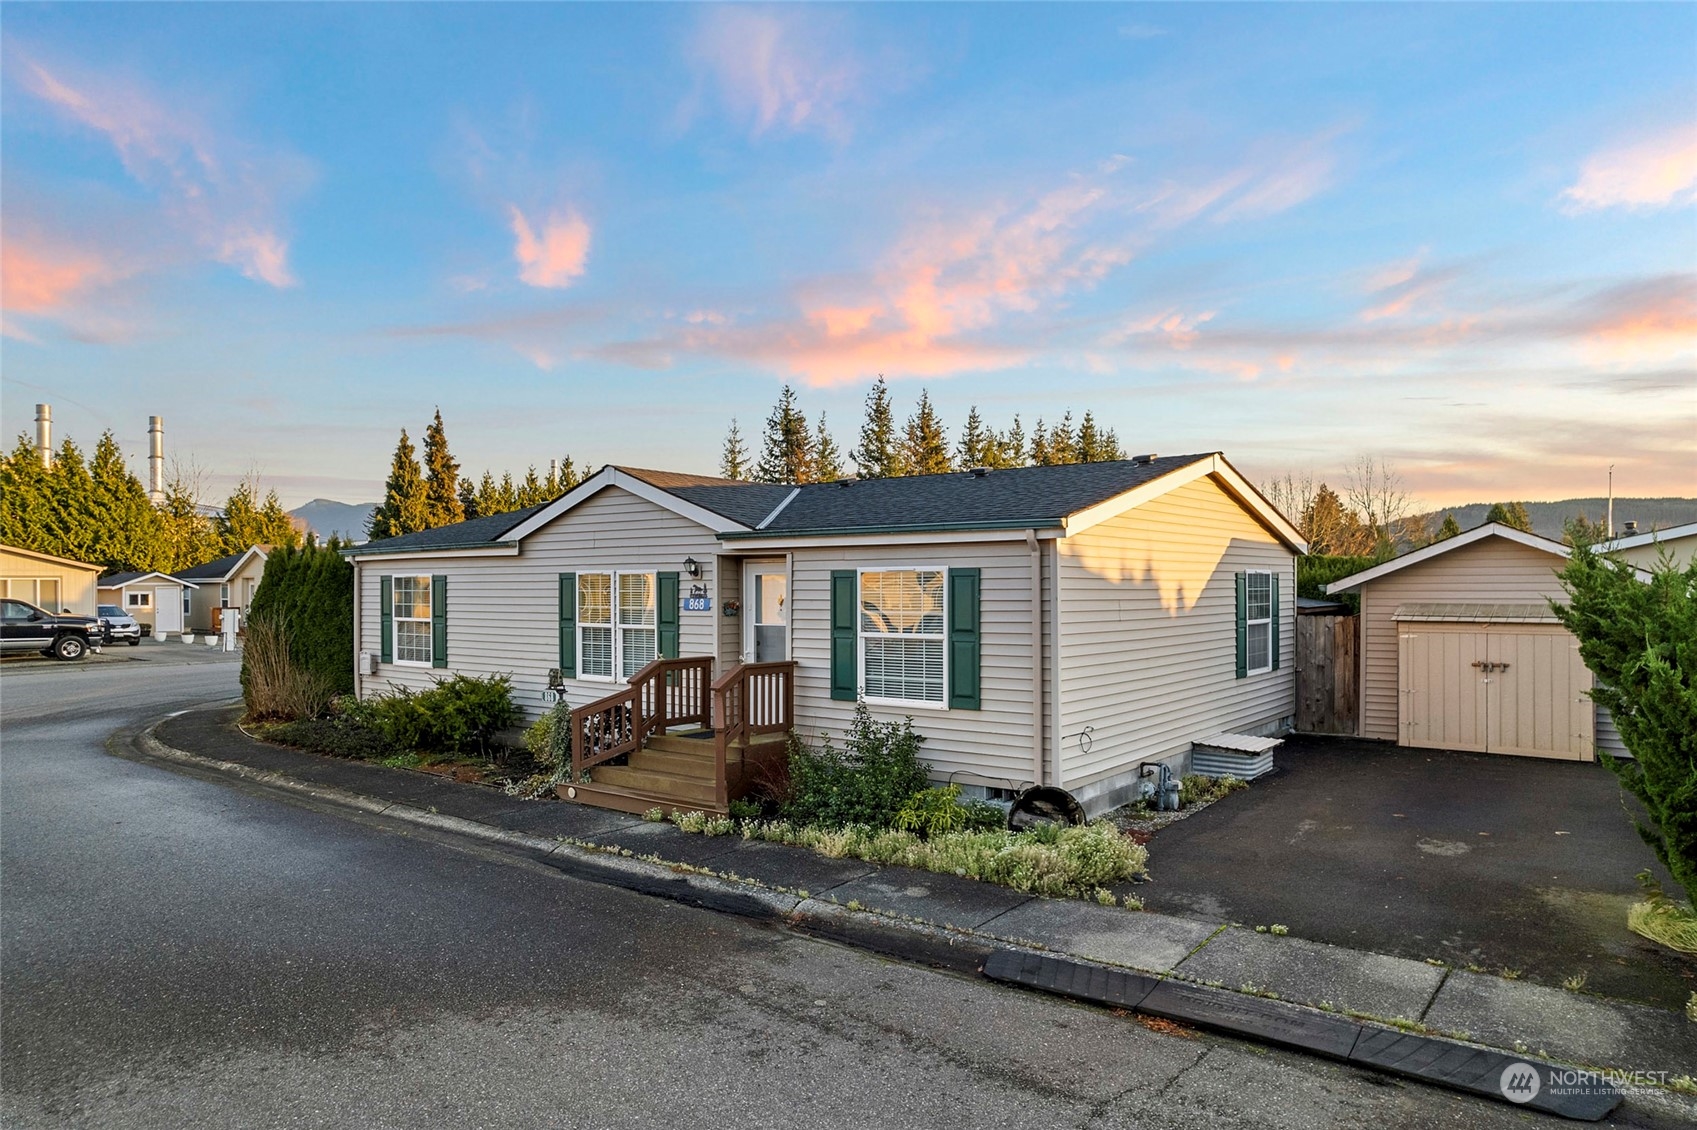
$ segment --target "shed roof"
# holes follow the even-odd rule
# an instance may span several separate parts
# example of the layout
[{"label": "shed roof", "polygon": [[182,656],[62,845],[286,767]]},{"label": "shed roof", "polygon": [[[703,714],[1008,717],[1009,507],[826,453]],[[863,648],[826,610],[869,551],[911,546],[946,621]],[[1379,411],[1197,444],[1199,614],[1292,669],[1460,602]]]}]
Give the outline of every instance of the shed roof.
[{"label": "shed roof", "polygon": [[266,557],[271,546],[267,545],[254,545],[245,550],[218,558],[202,564],[173,572],[171,576],[179,579],[193,581],[221,581],[226,579],[238,570],[248,557],[256,553]]},{"label": "shed roof", "polygon": [[104,589],[120,588],[150,578],[155,578],[189,588],[199,588],[196,584],[176,576],[156,571],[131,571],[102,576],[97,583],[97,588]]},{"label": "shed roof", "polygon": [[1697,536],[1697,523],[1689,523],[1659,530],[1655,530],[1630,536],[1620,537],[1605,543],[1600,548],[1607,552],[1635,548]]},{"label": "shed roof", "polygon": [[1393,613],[1392,620],[1400,622],[1540,623],[1560,623],[1559,618],[1553,613],[1548,604],[1526,603],[1441,602],[1437,603],[1410,603],[1399,605]]},{"label": "shed roof", "polygon": [[76,569],[80,571],[98,572],[101,567],[99,565],[67,558],[11,545],[0,545],[0,549],[7,553],[32,558],[51,564]]}]

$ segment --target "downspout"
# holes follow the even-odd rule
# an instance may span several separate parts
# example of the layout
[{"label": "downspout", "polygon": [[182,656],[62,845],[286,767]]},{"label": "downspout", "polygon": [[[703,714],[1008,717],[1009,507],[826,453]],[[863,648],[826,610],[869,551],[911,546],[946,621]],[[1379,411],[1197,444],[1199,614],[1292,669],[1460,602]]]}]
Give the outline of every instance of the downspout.
[{"label": "downspout", "polygon": [[361,631],[361,616],[362,596],[359,560],[355,559],[351,563],[353,567],[353,588],[354,592],[353,609],[353,657],[355,668],[355,699],[363,701],[363,685],[364,675],[360,661],[362,636]]},{"label": "downspout", "polygon": [[1052,772],[1048,783],[1057,788],[1064,788],[1062,720],[1062,700],[1063,690],[1061,660],[1062,655],[1060,618],[1061,602],[1059,563],[1059,538],[1050,542],[1049,562],[1050,632],[1051,694],[1048,706],[1053,742],[1051,758]]},{"label": "downspout", "polygon": [[1032,762],[1033,783],[1038,785],[1044,784],[1044,729],[1042,607],[1042,571],[1041,546],[1035,529],[1028,529],[1025,536],[1030,555],[1031,642]]}]

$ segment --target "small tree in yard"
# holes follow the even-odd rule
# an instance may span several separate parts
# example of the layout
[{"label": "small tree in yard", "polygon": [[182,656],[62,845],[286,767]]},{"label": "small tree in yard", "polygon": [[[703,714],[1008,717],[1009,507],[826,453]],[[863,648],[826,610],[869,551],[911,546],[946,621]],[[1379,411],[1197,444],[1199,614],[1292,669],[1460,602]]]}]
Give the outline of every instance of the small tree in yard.
[{"label": "small tree in yard", "polygon": [[1580,642],[1581,656],[1598,681],[1591,697],[1610,710],[1622,740],[1635,759],[1629,762],[1602,756],[1625,788],[1641,800],[1650,818],[1638,830],[1697,907],[1697,561],[1679,570],[1665,554],[1646,584],[1631,565],[1597,554],[1584,545],[1576,547],[1560,578],[1571,599],[1568,605],[1552,604],[1556,614]]}]

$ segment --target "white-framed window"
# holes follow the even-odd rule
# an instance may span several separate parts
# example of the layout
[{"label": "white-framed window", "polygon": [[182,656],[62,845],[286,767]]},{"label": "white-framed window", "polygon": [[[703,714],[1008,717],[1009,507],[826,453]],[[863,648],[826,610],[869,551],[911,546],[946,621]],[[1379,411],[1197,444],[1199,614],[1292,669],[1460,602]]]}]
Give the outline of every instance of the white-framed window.
[{"label": "white-framed window", "polygon": [[148,609],[152,607],[152,592],[145,590],[126,592],[126,607],[134,609]]},{"label": "white-framed window", "polygon": [[1250,571],[1245,576],[1246,665],[1248,675],[1272,670],[1272,573],[1263,571]]},{"label": "white-framed window", "polygon": [[432,639],[431,577],[424,576],[396,576],[392,578],[393,655],[395,663],[430,666],[433,658]]},{"label": "white-framed window", "polygon": [[0,581],[0,596],[23,600],[51,612],[57,612],[60,607],[60,580],[55,578],[13,579]]},{"label": "white-framed window", "polygon": [[655,573],[593,572],[578,574],[578,673],[580,678],[612,681],[616,678],[628,678],[657,658],[656,579]]},{"label": "white-framed window", "polygon": [[52,612],[57,612],[61,609],[60,598],[60,581],[56,578],[41,578],[36,581],[36,604],[46,610]]},{"label": "white-framed window", "polygon": [[859,571],[859,652],[861,695],[869,702],[947,708],[946,590],[946,570],[932,567],[908,567]]},{"label": "white-framed window", "polygon": [[230,607],[230,589],[228,584],[226,583],[220,585],[220,606],[226,609]]},{"label": "white-framed window", "polygon": [[192,613],[192,607],[191,590],[186,587],[182,588],[182,611],[185,618],[185,623],[187,623],[187,619]]}]

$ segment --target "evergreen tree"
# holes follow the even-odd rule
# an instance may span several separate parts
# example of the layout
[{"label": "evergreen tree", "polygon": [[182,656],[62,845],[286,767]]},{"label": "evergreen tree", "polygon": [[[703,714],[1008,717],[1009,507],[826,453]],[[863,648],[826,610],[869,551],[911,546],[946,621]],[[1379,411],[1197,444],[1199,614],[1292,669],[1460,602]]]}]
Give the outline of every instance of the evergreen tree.
[{"label": "evergreen tree", "polygon": [[1072,413],[1069,409],[1058,423],[1051,428],[1049,434],[1049,444],[1052,463],[1058,465],[1080,462],[1077,438],[1074,433]]},{"label": "evergreen tree", "polygon": [[1056,458],[1049,431],[1043,419],[1039,416],[1032,433],[1029,450],[1029,464],[1033,466],[1049,466],[1061,461]]},{"label": "evergreen tree", "polygon": [[368,533],[373,540],[394,537],[430,528],[426,486],[413,444],[403,427],[393,459],[384,499],[374,511],[368,524]]},{"label": "evergreen tree", "polygon": [[1098,428],[1091,411],[1086,410],[1080,425],[1076,442],[1076,456],[1078,462],[1101,462],[1123,460],[1125,455],[1113,430]]},{"label": "evergreen tree", "polygon": [[1026,465],[1028,456],[1024,429],[1019,416],[1016,414],[1009,428],[1000,435],[998,445],[998,467],[1022,467]]},{"label": "evergreen tree", "polygon": [[549,500],[557,498],[574,488],[582,480],[571,456],[567,455],[552,463],[549,476],[543,483]]},{"label": "evergreen tree", "polygon": [[203,511],[199,486],[195,478],[179,472],[165,483],[163,502],[155,510],[159,531],[159,562],[153,567],[161,571],[172,572],[202,564],[223,555],[222,544],[215,524]]},{"label": "evergreen tree", "polygon": [[1597,679],[1590,696],[1609,710],[1632,760],[1601,758],[1625,788],[1640,800],[1649,818],[1638,830],[1697,907],[1697,561],[1679,569],[1665,555],[1644,583],[1634,567],[1579,546],[1559,576],[1570,598],[1566,603],[1551,600],[1550,607],[1579,642],[1581,659]]},{"label": "evergreen tree", "polygon": [[1439,529],[1436,540],[1441,541],[1457,536],[1462,532],[1452,513],[1446,513],[1444,520]]},{"label": "evergreen tree", "polygon": [[720,464],[720,473],[723,478],[745,482],[750,476],[749,455],[741,434],[737,419],[733,418],[725,437]]},{"label": "evergreen tree", "polygon": [[1523,503],[1516,501],[1505,503],[1493,503],[1487,515],[1486,522],[1502,524],[1521,531],[1530,533],[1532,529],[1531,520]]},{"label": "evergreen tree", "polygon": [[819,415],[812,442],[812,481],[825,482],[843,479],[846,475],[840,452],[828,430],[826,415],[823,411]]},{"label": "evergreen tree", "polygon": [[797,406],[793,389],[787,384],[782,387],[779,400],[767,420],[762,453],[753,478],[759,482],[799,484],[813,481],[813,442],[806,419]]},{"label": "evergreen tree", "polygon": [[276,547],[291,547],[299,543],[299,535],[274,491],[270,491],[262,503],[257,496],[257,485],[251,480],[244,480],[234,488],[216,525],[222,552],[228,554],[243,552],[255,544]]},{"label": "evergreen tree", "polygon": [[1563,542],[1570,546],[1592,546],[1610,540],[1605,521],[1592,521],[1582,512],[1564,521]]},{"label": "evergreen tree", "polygon": [[906,423],[901,442],[902,459],[906,473],[915,475],[942,473],[953,470],[946,432],[926,392],[923,388],[915,410]]},{"label": "evergreen tree", "polygon": [[861,478],[894,477],[908,473],[901,454],[887,382],[881,374],[867,396],[864,421],[861,427],[859,445],[851,454]]},{"label": "evergreen tree", "polygon": [[464,509],[457,494],[459,483],[459,465],[450,452],[439,407],[435,412],[433,422],[427,427],[424,444],[425,499],[428,525],[432,528],[464,521]]},{"label": "evergreen tree", "polygon": [[462,512],[467,520],[485,516],[478,508],[477,486],[469,476],[461,476],[457,490],[457,495],[461,506]]},{"label": "evergreen tree", "polygon": [[518,488],[515,510],[537,505],[551,500],[543,481],[538,477],[535,465],[531,465],[527,469],[525,477]]},{"label": "evergreen tree", "polygon": [[998,466],[999,461],[999,443],[995,431],[984,426],[976,405],[972,405],[956,445],[956,463],[963,469]]}]

